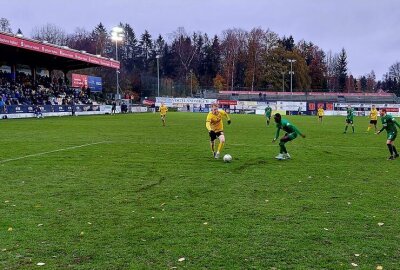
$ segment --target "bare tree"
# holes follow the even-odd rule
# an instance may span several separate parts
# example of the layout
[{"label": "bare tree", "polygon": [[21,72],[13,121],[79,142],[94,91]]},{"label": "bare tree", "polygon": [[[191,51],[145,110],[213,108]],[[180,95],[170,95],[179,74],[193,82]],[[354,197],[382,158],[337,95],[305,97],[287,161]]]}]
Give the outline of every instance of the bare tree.
[{"label": "bare tree", "polygon": [[336,74],[336,70],[338,59],[339,58],[337,54],[333,54],[332,51],[329,51],[326,56],[327,77],[328,87],[330,90],[334,90],[338,88],[338,80]]},{"label": "bare tree", "polygon": [[95,53],[94,43],[90,32],[83,28],[76,28],[74,33],[69,35],[68,35],[66,43],[66,45],[70,47],[71,48],[79,50],[84,50],[90,53]]},{"label": "bare tree", "polygon": [[277,34],[269,29],[267,29],[264,33],[264,39],[265,37],[264,44],[265,48],[267,52],[277,48],[279,44],[279,39],[280,41],[278,34]]},{"label": "bare tree", "polygon": [[35,27],[32,32],[32,38],[35,39],[42,41],[46,41],[52,44],[61,45],[65,45],[67,41],[67,36],[65,31],[61,28],[53,24],[49,23],[45,25],[40,27]]},{"label": "bare tree", "polygon": [[397,83],[398,82],[400,81],[400,62],[397,62],[395,63],[389,67],[389,77],[392,79],[396,79]]},{"label": "bare tree", "polygon": [[197,49],[190,36],[188,35],[183,27],[179,27],[173,34],[173,41],[172,46],[178,57],[178,60],[183,68],[185,75],[185,79],[191,67],[191,64],[196,53],[197,53]]},{"label": "bare tree", "polygon": [[247,48],[247,58],[246,60],[247,64],[246,73],[246,83],[251,85],[251,89],[253,92],[255,83],[260,71],[259,67],[262,57],[261,59],[262,54],[266,52],[266,47],[264,42],[266,39],[265,35],[265,31],[260,28],[253,28],[248,35]]},{"label": "bare tree", "polygon": [[[231,81],[231,88],[233,91],[234,85],[235,66],[239,58],[241,52],[245,51],[246,47],[246,38],[247,34],[244,30],[233,28],[235,29],[230,29],[223,31],[222,50],[222,60],[226,75],[226,80],[227,82]],[[229,82],[228,87],[229,89]]]},{"label": "bare tree", "polygon": [[367,92],[375,92],[376,84],[376,76],[374,71],[373,70],[366,76],[367,78]]},{"label": "bare tree", "polygon": [[0,32],[11,33],[12,33],[12,31],[9,20],[5,18],[0,18]]}]

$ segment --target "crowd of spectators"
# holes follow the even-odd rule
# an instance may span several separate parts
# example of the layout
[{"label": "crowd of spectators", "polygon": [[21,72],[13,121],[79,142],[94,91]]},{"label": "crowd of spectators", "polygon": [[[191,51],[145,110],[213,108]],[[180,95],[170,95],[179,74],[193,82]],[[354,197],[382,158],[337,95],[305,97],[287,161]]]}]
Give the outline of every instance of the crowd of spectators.
[{"label": "crowd of spectators", "polygon": [[68,87],[63,78],[51,78],[47,76],[43,76],[37,75],[35,81],[31,75],[21,72],[17,72],[14,80],[11,73],[0,70],[0,105],[3,104],[4,106],[13,105],[64,105],[73,104],[77,105],[82,104],[93,104],[90,89],[76,89]]}]

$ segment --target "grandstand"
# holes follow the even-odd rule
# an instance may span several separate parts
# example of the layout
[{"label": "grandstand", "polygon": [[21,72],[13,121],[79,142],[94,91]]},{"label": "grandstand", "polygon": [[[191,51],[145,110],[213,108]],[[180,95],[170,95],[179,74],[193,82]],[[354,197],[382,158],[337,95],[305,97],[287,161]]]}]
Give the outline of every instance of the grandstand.
[{"label": "grandstand", "polygon": [[[93,67],[105,67],[119,70],[120,62],[97,55],[89,54],[83,51],[78,51],[64,46],[60,46],[39,41],[6,33],[0,32],[0,97],[4,108],[0,108],[6,113],[8,108],[11,112],[16,111],[14,107],[19,105],[18,110],[29,112],[32,108],[21,108],[20,106],[39,105],[66,105],[93,104],[94,95],[90,95],[90,89],[72,89],[67,79],[67,73],[74,70]],[[38,75],[38,69],[43,69],[47,70],[49,75]],[[56,70],[62,72],[63,76],[55,77],[51,74]],[[17,70],[19,65],[27,67],[24,71]],[[72,110],[72,108],[66,108],[62,110]],[[54,107],[47,110],[54,111]]]}]

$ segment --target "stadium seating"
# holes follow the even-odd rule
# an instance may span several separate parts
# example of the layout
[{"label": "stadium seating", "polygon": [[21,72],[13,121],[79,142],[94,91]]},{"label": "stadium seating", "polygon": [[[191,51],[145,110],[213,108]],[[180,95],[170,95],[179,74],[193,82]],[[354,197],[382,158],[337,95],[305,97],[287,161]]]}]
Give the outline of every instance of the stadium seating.
[{"label": "stadium seating", "polygon": [[9,105],[34,105],[32,104],[41,105],[63,105],[70,104],[72,99],[76,105],[81,104],[92,104],[93,102],[92,97],[89,96],[88,91],[83,91],[74,89],[67,87],[63,80],[56,80],[52,81],[49,77],[36,75],[36,81],[34,82],[33,77],[24,73],[17,72],[15,80],[11,79],[11,74],[6,72],[0,71],[0,97],[6,106]]}]

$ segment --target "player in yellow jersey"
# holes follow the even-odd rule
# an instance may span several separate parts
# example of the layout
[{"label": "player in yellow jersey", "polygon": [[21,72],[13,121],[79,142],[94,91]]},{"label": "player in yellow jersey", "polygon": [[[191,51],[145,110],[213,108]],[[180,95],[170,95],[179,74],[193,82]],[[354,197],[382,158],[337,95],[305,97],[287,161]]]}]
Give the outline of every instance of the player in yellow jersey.
[{"label": "player in yellow jersey", "polygon": [[377,131],[377,123],[378,115],[378,111],[375,107],[375,105],[372,105],[372,107],[369,115],[370,121],[369,125],[367,129],[367,132],[369,132],[372,126],[373,125],[374,125],[375,131],[376,133]]},{"label": "player in yellow jersey", "polygon": [[321,123],[322,123],[322,119],[324,115],[324,108],[323,110],[322,106],[319,106],[317,113],[318,117],[318,121]]},{"label": "player in yellow jersey", "polygon": [[159,110],[161,118],[161,120],[164,127],[166,124],[166,114],[168,111],[167,105],[166,107],[164,103],[161,103],[161,107],[160,105]]},{"label": "player in yellow jersey", "polygon": [[[208,114],[206,120],[206,127],[209,133],[210,139],[210,144],[213,155],[215,159],[218,159],[223,148],[225,143],[225,138],[223,128],[223,118],[227,119],[228,126],[231,122],[229,115],[224,111],[218,109],[218,105],[216,104],[212,104],[211,109],[211,110]],[[218,137],[219,143],[217,151],[215,151],[215,141]]]}]

